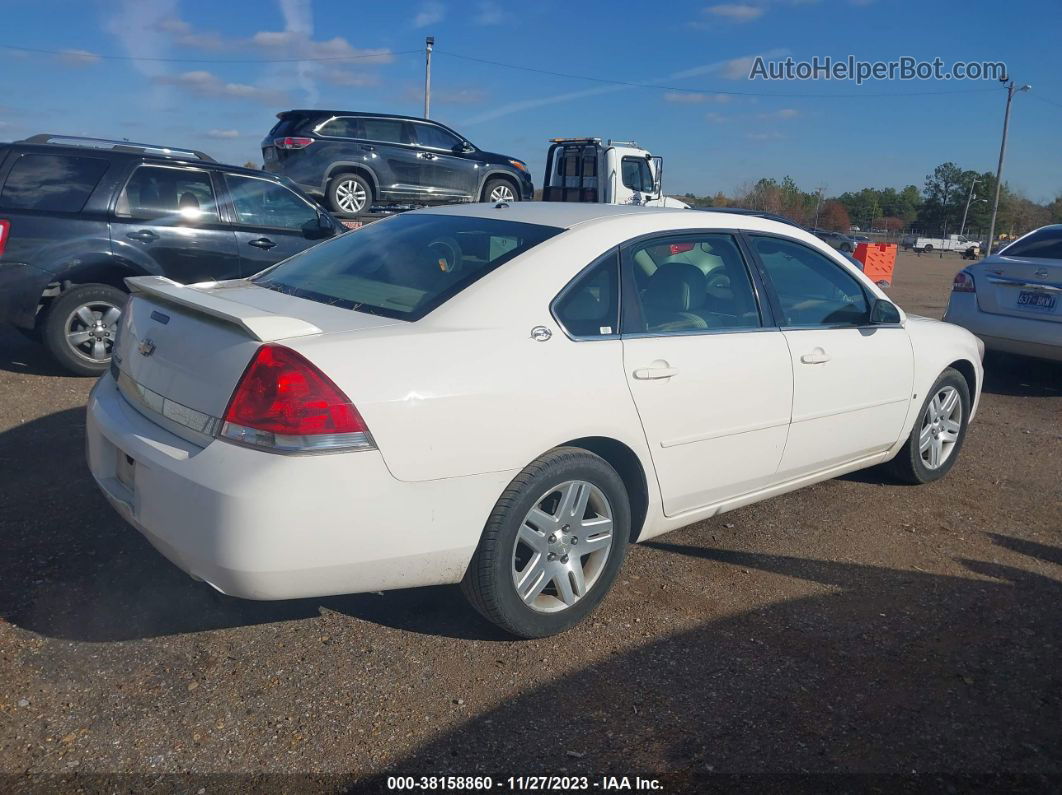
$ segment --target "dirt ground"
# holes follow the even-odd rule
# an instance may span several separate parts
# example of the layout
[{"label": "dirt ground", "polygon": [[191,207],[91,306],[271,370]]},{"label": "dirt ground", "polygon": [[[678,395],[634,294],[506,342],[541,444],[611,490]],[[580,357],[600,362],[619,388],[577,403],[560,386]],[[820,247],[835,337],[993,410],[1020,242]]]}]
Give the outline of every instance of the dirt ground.
[{"label": "dirt ground", "polygon": [[[92,484],[83,461],[83,407],[91,382],[60,375],[36,347],[6,329],[0,336],[0,767],[4,790],[80,785],[88,789],[215,792],[221,789],[384,789],[387,775],[586,775],[595,790],[603,773],[661,778],[669,792],[815,783],[814,789],[912,786],[959,782],[964,788],[1058,789],[1062,768],[1062,367],[1023,360],[991,361],[981,407],[957,467],[941,482],[918,488],[897,485],[876,471],[863,472],[733,512],[633,548],[613,592],[589,622],[556,639],[516,642],[505,638],[466,607],[456,587],[278,603],[252,603],[224,597],[178,571],[114,514]],[[908,311],[940,317],[960,259],[901,255],[891,295]]]}]

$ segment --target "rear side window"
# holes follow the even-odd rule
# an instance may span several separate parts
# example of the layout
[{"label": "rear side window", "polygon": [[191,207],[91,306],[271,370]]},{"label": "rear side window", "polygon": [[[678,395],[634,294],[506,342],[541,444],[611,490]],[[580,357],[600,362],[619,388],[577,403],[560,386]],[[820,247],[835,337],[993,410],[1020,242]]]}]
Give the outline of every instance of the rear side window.
[{"label": "rear side window", "polygon": [[365,117],[359,120],[364,131],[363,137],[368,140],[389,143],[398,143],[409,144],[413,143],[412,132],[408,123],[394,119],[385,119]]},{"label": "rear side window", "polygon": [[60,155],[24,154],[14,163],[0,195],[0,207],[11,209],[23,209],[75,213],[81,211],[110,163],[104,159]]},{"label": "rear side window", "polygon": [[565,289],[554,305],[554,315],[572,337],[596,337],[617,334],[619,321],[619,261],[618,252],[614,251],[603,257]]},{"label": "rear side window", "polygon": [[139,218],[154,218],[166,216],[179,216],[189,221],[217,223],[219,219],[216,201],[209,174],[203,170],[148,166],[140,166],[134,172],[119,197],[115,212],[119,216]]},{"label": "rear side window", "polygon": [[338,117],[329,120],[317,128],[316,132],[321,135],[338,137],[353,138],[363,138],[362,127],[358,119],[351,117]]},{"label": "rear side window", "polygon": [[424,214],[396,216],[340,236],[295,255],[254,278],[260,286],[331,305],[410,321],[419,319],[491,271],[562,231],[554,227],[475,217]]},{"label": "rear side window", "polygon": [[1040,229],[1017,241],[1004,249],[1001,253],[1005,256],[1039,259],[1062,259],[1062,226],[1054,226]]}]

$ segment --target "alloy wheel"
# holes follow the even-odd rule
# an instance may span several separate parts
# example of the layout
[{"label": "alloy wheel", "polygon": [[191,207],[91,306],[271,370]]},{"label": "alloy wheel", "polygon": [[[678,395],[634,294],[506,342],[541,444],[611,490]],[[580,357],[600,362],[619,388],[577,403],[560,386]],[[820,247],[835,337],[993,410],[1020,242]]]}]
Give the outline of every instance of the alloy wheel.
[{"label": "alloy wheel", "polygon": [[359,213],[365,207],[367,200],[367,193],[364,187],[358,182],[354,180],[344,180],[337,185],[335,193],[336,201],[344,212]]},{"label": "alloy wheel", "polygon": [[509,185],[502,183],[497,185],[490,191],[489,198],[491,202],[510,202],[515,201],[515,193]]},{"label": "alloy wheel", "polygon": [[104,363],[110,359],[118,324],[121,314],[121,309],[113,304],[101,301],[93,301],[75,308],[67,318],[64,326],[67,343],[73,352],[80,357],[94,363]]},{"label": "alloy wheel", "polygon": [[919,451],[923,463],[929,470],[935,470],[942,466],[953,453],[961,431],[962,413],[962,402],[958,390],[951,386],[944,386],[930,399],[923,417],[919,440]]},{"label": "alloy wheel", "polygon": [[613,545],[613,509],[601,489],[589,482],[576,480],[561,483],[541,496],[523,519],[512,552],[512,576],[515,589],[524,603],[537,612],[554,613],[569,608],[588,594],[601,575]]}]

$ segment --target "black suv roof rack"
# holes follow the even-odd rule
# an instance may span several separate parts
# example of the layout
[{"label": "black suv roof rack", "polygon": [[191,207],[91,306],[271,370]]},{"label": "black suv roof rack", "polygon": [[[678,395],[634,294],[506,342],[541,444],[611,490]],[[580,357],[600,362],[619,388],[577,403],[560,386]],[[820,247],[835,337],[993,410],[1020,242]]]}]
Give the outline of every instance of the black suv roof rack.
[{"label": "black suv roof rack", "polygon": [[21,143],[75,146],[141,154],[192,159],[214,162],[214,158],[198,150],[175,148],[152,144],[77,136],[71,136],[48,134],[37,134],[25,139]]}]

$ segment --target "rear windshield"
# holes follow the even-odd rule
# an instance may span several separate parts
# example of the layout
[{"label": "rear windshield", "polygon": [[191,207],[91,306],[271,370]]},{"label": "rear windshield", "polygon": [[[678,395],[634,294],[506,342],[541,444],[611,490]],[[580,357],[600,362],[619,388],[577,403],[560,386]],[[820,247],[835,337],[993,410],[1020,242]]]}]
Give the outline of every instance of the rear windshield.
[{"label": "rear windshield", "polygon": [[300,127],[307,121],[308,117],[302,114],[293,114],[289,113],[284,115],[270,131],[269,135],[273,136],[282,137],[292,135],[299,131]]},{"label": "rear windshield", "polygon": [[413,321],[422,317],[497,267],[563,231],[559,228],[493,219],[445,215],[408,214],[377,222],[315,246],[263,272],[251,280],[259,285],[295,296],[368,313]]},{"label": "rear windshield", "polygon": [[1054,226],[1040,229],[1017,241],[1004,249],[1000,252],[1003,256],[1041,259],[1062,259],[1062,226]]}]

